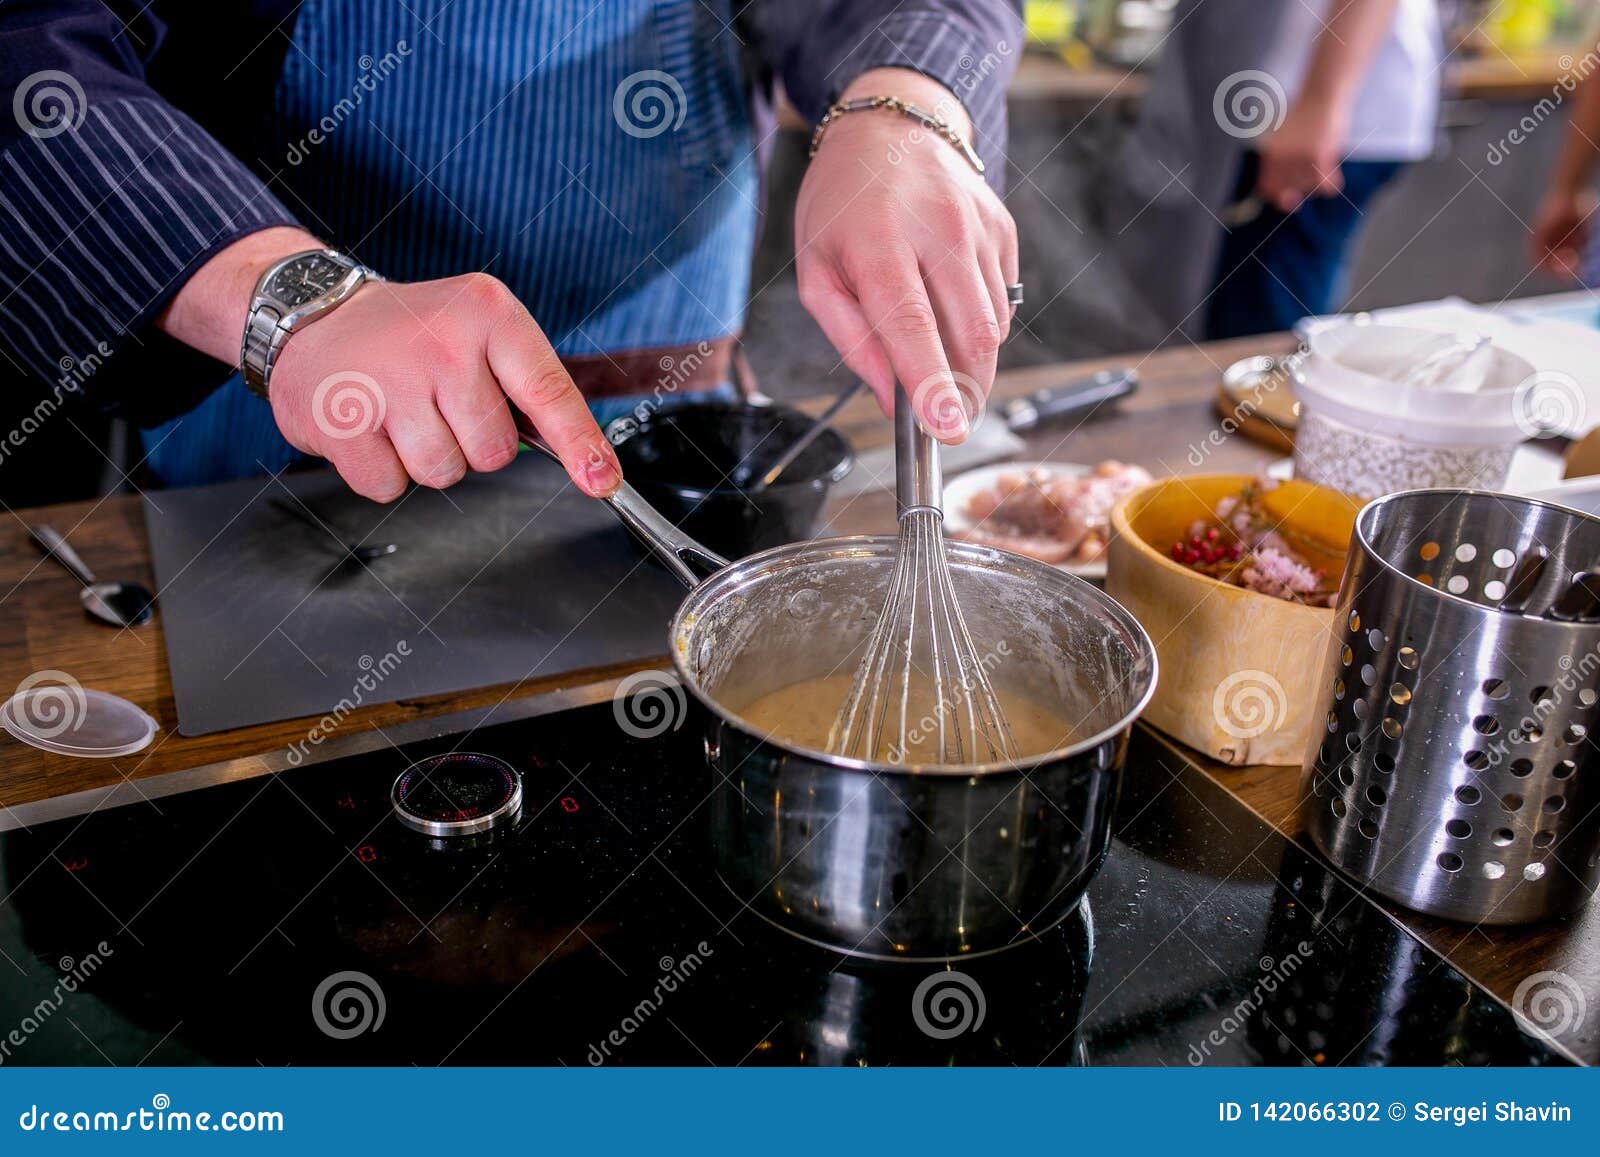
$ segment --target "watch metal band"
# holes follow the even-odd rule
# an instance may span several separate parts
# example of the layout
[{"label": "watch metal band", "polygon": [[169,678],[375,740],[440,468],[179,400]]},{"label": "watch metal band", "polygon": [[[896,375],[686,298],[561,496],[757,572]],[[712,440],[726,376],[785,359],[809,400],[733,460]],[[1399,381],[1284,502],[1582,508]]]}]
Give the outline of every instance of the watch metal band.
[{"label": "watch metal band", "polygon": [[274,306],[263,304],[254,305],[248,317],[241,346],[240,365],[241,375],[249,388],[263,398],[267,397],[267,387],[278,347],[281,343],[277,335],[280,314]]}]

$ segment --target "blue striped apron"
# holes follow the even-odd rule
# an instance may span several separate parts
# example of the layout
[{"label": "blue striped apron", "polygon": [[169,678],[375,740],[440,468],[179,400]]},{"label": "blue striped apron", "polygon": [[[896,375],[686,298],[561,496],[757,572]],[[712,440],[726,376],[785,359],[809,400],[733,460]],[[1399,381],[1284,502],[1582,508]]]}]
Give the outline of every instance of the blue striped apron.
[{"label": "blue striped apron", "polygon": [[[735,334],[742,324],[757,217],[757,176],[747,99],[729,0],[335,0],[306,0],[297,19],[259,166],[280,175],[272,187],[310,230],[395,280],[424,280],[479,270],[498,276],[519,296],[563,356],[685,345]],[[275,471],[297,457],[273,426],[270,410],[235,377],[189,414],[144,434],[152,468],[170,486]],[[627,400],[610,399],[609,411],[631,408]]]}]

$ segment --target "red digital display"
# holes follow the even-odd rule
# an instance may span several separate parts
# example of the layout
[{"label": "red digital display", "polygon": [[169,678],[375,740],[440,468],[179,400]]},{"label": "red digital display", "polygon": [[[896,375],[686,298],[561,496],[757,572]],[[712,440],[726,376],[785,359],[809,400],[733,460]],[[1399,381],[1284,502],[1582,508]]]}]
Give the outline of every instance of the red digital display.
[{"label": "red digital display", "polygon": [[73,857],[62,861],[62,866],[69,872],[78,872],[88,867],[90,862],[87,857]]},{"label": "red digital display", "polygon": [[344,797],[335,799],[335,806],[343,809],[354,810],[356,806],[356,802],[351,795],[347,793]]},{"label": "red digital display", "polygon": [[572,813],[576,813],[579,809],[579,804],[573,797],[567,796],[560,799],[560,805],[565,812]]},{"label": "red digital display", "polygon": [[359,860],[365,863],[370,863],[375,861],[379,857],[373,845],[362,845],[355,850],[355,854]]}]

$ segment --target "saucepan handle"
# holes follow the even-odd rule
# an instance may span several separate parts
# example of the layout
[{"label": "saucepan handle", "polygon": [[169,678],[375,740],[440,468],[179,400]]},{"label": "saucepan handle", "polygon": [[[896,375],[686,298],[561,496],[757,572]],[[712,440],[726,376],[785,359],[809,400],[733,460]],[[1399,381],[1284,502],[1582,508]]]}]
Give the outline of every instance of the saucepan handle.
[{"label": "saucepan handle", "polygon": [[[618,518],[643,541],[668,569],[688,588],[694,588],[704,579],[728,566],[728,560],[703,546],[687,535],[646,501],[631,485],[625,481],[606,501]],[[519,434],[524,444],[560,463],[559,457],[537,432],[530,421],[512,408]]]}]

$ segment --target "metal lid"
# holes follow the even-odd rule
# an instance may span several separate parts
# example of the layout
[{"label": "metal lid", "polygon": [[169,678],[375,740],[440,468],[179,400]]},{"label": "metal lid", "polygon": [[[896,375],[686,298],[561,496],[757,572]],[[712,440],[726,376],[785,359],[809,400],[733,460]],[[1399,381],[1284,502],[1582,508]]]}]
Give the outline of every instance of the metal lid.
[{"label": "metal lid", "polygon": [[522,800],[521,776],[503,759],[481,753],[451,752],[418,760],[397,778],[390,796],[396,818],[408,828],[433,837],[466,836],[489,831],[516,819]]}]

